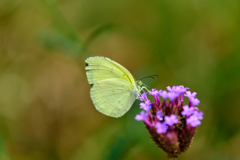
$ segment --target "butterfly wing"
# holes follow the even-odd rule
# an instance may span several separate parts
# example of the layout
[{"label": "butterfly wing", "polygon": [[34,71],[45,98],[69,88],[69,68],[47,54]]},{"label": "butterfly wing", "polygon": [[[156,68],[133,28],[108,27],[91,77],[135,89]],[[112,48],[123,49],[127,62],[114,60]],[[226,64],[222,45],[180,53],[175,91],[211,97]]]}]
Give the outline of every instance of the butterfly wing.
[{"label": "butterfly wing", "polygon": [[94,105],[98,111],[108,116],[117,118],[120,117],[126,113],[130,108],[134,102],[136,98],[138,92],[136,87],[135,87],[128,82],[122,79],[118,78],[110,78],[112,79],[108,79],[100,81],[92,86],[90,93],[91,97],[92,100]]},{"label": "butterfly wing", "polygon": [[104,57],[96,56],[92,56],[94,57],[89,57],[85,60],[86,64],[86,71],[87,77],[89,84],[93,84],[102,80],[113,78],[119,78],[127,81],[133,85],[136,86],[136,84],[135,80],[129,71],[124,67],[118,63],[108,58]]}]

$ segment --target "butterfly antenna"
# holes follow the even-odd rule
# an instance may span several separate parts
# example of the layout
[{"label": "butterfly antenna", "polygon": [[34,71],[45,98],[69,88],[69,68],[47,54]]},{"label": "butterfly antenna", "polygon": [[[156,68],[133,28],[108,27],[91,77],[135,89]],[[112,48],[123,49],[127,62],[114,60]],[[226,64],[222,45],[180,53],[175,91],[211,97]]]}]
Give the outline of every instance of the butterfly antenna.
[{"label": "butterfly antenna", "polygon": [[147,76],[140,79],[138,80],[141,80],[147,78],[151,78],[156,79],[153,77],[160,77],[157,75],[150,75],[152,76]]}]

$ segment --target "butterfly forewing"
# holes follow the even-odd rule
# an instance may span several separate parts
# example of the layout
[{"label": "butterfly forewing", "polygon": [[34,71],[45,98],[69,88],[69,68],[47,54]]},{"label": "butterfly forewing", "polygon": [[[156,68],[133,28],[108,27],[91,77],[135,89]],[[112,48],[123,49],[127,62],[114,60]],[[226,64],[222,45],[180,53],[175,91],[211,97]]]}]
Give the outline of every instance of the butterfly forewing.
[{"label": "butterfly forewing", "polygon": [[116,62],[111,60],[111,59],[105,57],[101,57],[95,56],[94,57],[90,57],[85,60],[86,64],[86,72],[88,80],[90,84],[93,84],[102,80],[112,78],[118,78],[123,79],[127,81],[133,85],[136,86],[136,83],[133,77],[128,70]]}]

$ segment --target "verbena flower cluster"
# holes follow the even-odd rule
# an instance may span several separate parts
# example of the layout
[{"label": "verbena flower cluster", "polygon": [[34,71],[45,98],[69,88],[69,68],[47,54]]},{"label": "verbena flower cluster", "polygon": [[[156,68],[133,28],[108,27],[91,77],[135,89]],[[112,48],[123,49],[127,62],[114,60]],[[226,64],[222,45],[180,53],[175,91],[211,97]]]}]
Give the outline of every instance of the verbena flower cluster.
[{"label": "verbena flower cluster", "polygon": [[[196,106],[201,102],[195,97],[197,93],[196,92],[190,93],[192,92],[186,90],[190,89],[181,85],[179,86],[167,87],[168,91],[164,90],[160,90],[152,89],[152,91],[144,92],[138,99],[144,102],[139,104],[142,110],[140,114],[136,115],[135,119],[139,121],[143,121],[151,136],[154,142],[167,153],[169,158],[177,158],[181,152],[185,152],[190,145],[196,132],[196,127],[201,124],[201,120],[203,119],[203,112],[200,112]],[[152,102],[148,99],[147,94],[152,95],[156,101]],[[189,99],[187,106],[183,101],[184,96]]]}]

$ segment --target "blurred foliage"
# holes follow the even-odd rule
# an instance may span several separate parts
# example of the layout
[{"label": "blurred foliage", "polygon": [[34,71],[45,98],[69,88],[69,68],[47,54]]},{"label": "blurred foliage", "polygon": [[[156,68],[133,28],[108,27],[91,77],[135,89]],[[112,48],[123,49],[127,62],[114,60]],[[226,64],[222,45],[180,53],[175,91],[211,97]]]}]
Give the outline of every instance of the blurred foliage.
[{"label": "blurred foliage", "polygon": [[139,113],[138,101],[136,101],[130,111],[121,118],[115,119],[104,116],[96,111],[89,97],[89,86],[86,79],[84,59],[91,55],[99,55],[108,57],[118,62],[130,70],[137,79],[153,74],[157,74],[161,77],[155,80],[149,79],[143,80],[150,88],[165,89],[166,86],[183,85],[198,93],[197,96],[201,102],[199,107],[204,113],[204,120],[199,128],[191,147],[186,153],[181,155],[178,159],[213,160],[235,160],[240,159],[240,155],[238,147],[240,142],[239,118],[240,114],[240,30],[240,0],[188,1],[158,0],[143,1],[131,0],[90,0],[41,0],[37,1],[25,0],[1,0],[0,6],[0,160],[7,160],[67,160],[86,160],[133,160],[166,159],[166,154],[152,142],[147,131],[142,123],[134,120],[135,115]]}]

